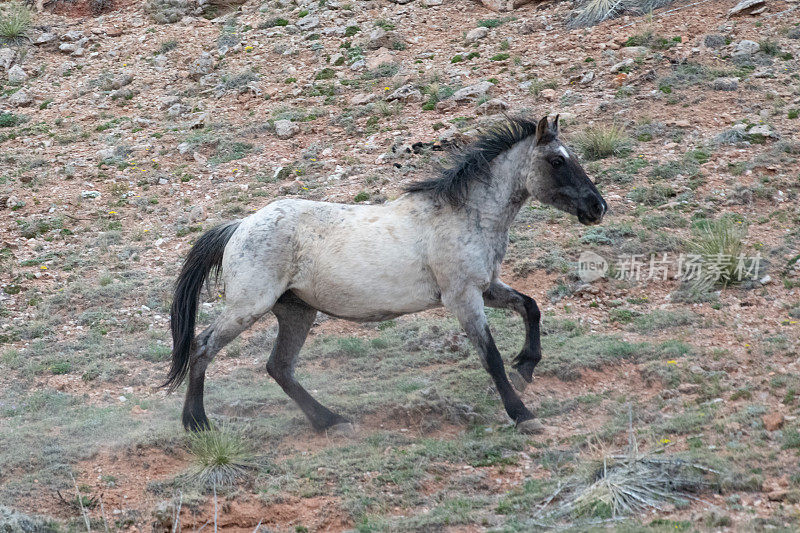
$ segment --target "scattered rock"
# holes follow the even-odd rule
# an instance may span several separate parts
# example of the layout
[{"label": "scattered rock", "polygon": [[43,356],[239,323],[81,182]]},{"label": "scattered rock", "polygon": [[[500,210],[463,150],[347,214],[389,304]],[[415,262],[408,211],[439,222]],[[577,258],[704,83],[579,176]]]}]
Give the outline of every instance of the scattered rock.
[{"label": "scattered rock", "polygon": [[678,392],[685,394],[697,394],[700,390],[700,385],[693,383],[681,383],[677,388]]},{"label": "scattered rock", "polygon": [[727,17],[749,15],[756,15],[766,10],[766,4],[765,0],[742,0],[734,7],[729,10],[727,16]]},{"label": "scattered rock", "polygon": [[101,193],[99,191],[93,190],[85,190],[81,192],[81,197],[85,199],[92,199],[99,198],[101,197]]},{"label": "scattered rock", "polygon": [[62,41],[72,42],[76,42],[81,40],[85,37],[83,33],[75,30],[70,30],[61,36]]},{"label": "scattered rock", "polygon": [[500,112],[505,110],[510,107],[508,103],[504,100],[498,98],[494,98],[485,102],[478,107],[478,112],[485,114],[491,114]]},{"label": "scattered rock", "polygon": [[494,85],[494,84],[488,81],[482,81],[458,90],[451,97],[455,102],[470,101],[474,101],[484,96]]},{"label": "scattered rock", "polygon": [[760,45],[756,42],[749,40],[742,40],[736,45],[732,54],[733,57],[742,56],[746,56],[751,55],[757,53],[760,49]]},{"label": "scattered rock", "polygon": [[13,94],[9,98],[9,102],[16,107],[25,107],[31,105],[33,102],[33,97],[25,90],[21,89]]},{"label": "scattered rock", "polygon": [[14,49],[5,47],[7,48],[0,48],[0,66],[4,70],[9,70],[11,66],[16,58],[16,52]]},{"label": "scattered rock", "polygon": [[283,139],[288,139],[292,137],[297,134],[300,130],[299,126],[291,121],[286,119],[275,121],[275,132],[278,138]]},{"label": "scattered rock", "polygon": [[130,84],[133,80],[133,76],[127,72],[115,77],[111,82],[111,89],[119,89]]},{"label": "scattered rock", "polygon": [[358,94],[354,96],[354,97],[350,99],[350,105],[356,106],[361,105],[365,105],[372,102],[376,101],[378,98],[378,96],[372,93],[368,93],[364,94]]},{"label": "scattered rock", "polygon": [[211,56],[208,52],[204,52],[190,67],[189,78],[196,81],[206,75],[211,73],[214,69],[214,62]]},{"label": "scattered rock", "polygon": [[558,94],[556,90],[552,89],[545,89],[540,92],[540,97],[545,100],[549,101],[553,101],[557,98]]},{"label": "scattered rock", "polygon": [[636,61],[632,58],[628,58],[613,65],[610,70],[611,73],[616,73],[621,71],[626,68],[633,66]]},{"label": "scattered rock", "polygon": [[727,45],[727,40],[725,36],[717,34],[710,34],[705,36],[704,40],[704,44],[707,48],[714,49],[718,49],[723,47]]},{"label": "scattered rock", "polygon": [[376,28],[369,34],[369,40],[367,44],[367,49],[376,50],[381,48],[394,49],[397,45],[397,43],[403,44],[405,40],[403,36],[396,32],[392,31],[387,31],[381,28]]},{"label": "scattered rock", "polygon": [[534,0],[480,0],[481,4],[482,4],[489,9],[498,12],[506,12],[511,11]]},{"label": "scattered rock", "polygon": [[624,58],[631,58],[631,59],[647,55],[649,53],[649,49],[643,46],[629,46],[621,48],[619,54]]},{"label": "scattered rock", "polygon": [[365,64],[368,70],[373,70],[385,64],[391,64],[396,62],[395,56],[390,52],[384,48],[383,49],[379,49],[377,54],[367,59]]},{"label": "scattered rock", "polygon": [[9,83],[15,85],[19,85],[24,83],[28,79],[28,75],[24,71],[19,65],[14,65],[8,69],[7,76]]},{"label": "scattered rock", "polygon": [[784,415],[779,412],[772,412],[762,416],[762,421],[765,427],[769,431],[775,431],[779,429],[783,426],[785,420]]},{"label": "scattered rock", "polygon": [[57,36],[53,33],[47,32],[43,32],[36,37],[33,41],[33,45],[42,45],[47,44],[53,42],[57,40]]},{"label": "scattered rock", "polygon": [[721,77],[715,79],[712,83],[713,89],[721,91],[734,91],[738,90],[738,78],[734,77]]},{"label": "scattered rock", "polygon": [[479,26],[467,32],[466,37],[467,42],[475,42],[486,37],[489,33],[489,29],[483,26]]},{"label": "scattered rock", "polygon": [[303,31],[308,31],[315,28],[319,26],[320,22],[319,18],[315,16],[306,16],[296,21],[296,26]]},{"label": "scattered rock", "polygon": [[394,101],[398,100],[404,102],[417,102],[422,100],[422,93],[412,84],[406,84],[397,89],[385,98],[388,101]]},{"label": "scattered rock", "polygon": [[761,124],[753,126],[747,130],[747,134],[753,136],[773,137],[776,138],[778,137],[776,133],[772,130],[770,126],[766,124]]},{"label": "scattered rock", "polygon": [[787,37],[791,39],[800,39],[800,26],[796,26],[792,28],[791,28],[787,34]]}]

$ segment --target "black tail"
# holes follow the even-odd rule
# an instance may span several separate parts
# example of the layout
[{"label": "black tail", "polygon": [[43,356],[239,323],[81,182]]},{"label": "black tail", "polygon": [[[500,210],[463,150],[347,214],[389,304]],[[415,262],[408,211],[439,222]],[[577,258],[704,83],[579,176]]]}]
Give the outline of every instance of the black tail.
[{"label": "black tail", "polygon": [[176,284],[171,310],[170,325],[173,341],[172,362],[168,377],[162,387],[167,387],[169,392],[173,391],[182,383],[189,369],[190,356],[195,347],[195,325],[199,294],[203,285],[214,269],[216,277],[220,273],[225,246],[242,221],[232,221],[215,227],[201,236],[192,248],[186,258]]}]

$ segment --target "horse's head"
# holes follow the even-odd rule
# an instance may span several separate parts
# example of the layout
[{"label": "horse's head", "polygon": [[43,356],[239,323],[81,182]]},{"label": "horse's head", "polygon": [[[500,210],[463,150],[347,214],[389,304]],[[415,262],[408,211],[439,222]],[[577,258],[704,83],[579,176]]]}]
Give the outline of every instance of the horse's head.
[{"label": "horse's head", "polygon": [[574,155],[558,138],[558,115],[551,123],[546,116],[539,121],[529,153],[531,157],[530,165],[531,171],[527,174],[526,187],[530,194],[541,202],[577,216],[582,224],[591,225],[600,223],[608,208],[607,204]]}]

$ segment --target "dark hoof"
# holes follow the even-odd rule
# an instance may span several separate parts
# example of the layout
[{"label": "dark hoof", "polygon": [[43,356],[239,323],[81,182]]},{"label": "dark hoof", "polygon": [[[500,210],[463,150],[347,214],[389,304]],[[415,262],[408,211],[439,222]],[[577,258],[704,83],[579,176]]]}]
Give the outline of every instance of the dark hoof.
[{"label": "dark hoof", "polygon": [[524,392],[531,381],[525,379],[523,375],[516,369],[511,369],[508,374],[509,379],[516,390],[520,393]]},{"label": "dark hoof", "polygon": [[327,436],[332,437],[351,437],[355,436],[356,431],[353,423],[348,421],[335,424],[331,426],[325,430]]},{"label": "dark hoof", "polygon": [[534,419],[529,419],[518,423],[516,425],[517,430],[521,433],[530,435],[535,434],[540,434],[544,432],[545,428],[538,420]]}]

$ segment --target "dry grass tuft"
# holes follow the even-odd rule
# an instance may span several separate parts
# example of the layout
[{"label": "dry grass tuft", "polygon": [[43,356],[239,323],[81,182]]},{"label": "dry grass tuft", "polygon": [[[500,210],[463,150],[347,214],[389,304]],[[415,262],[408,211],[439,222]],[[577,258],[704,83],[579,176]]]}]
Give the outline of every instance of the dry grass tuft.
[{"label": "dry grass tuft", "polygon": [[694,239],[688,243],[691,252],[702,257],[702,266],[699,276],[689,280],[693,288],[709,290],[716,285],[726,286],[731,283],[742,281],[743,276],[750,266],[749,262],[741,263],[741,257],[744,247],[743,241],[746,237],[748,232],[748,225],[744,222],[734,220],[729,217],[724,217],[717,220],[708,222],[698,230]]},{"label": "dry grass tuft", "polygon": [[202,431],[190,433],[188,437],[188,448],[194,459],[194,467],[187,477],[189,481],[197,482],[206,487],[215,487],[231,485],[245,478],[257,466],[250,445],[240,433],[225,426],[221,426]]},{"label": "dry grass tuft", "polygon": [[630,148],[631,144],[631,140],[625,131],[624,127],[614,124],[608,126],[600,125],[587,128],[586,130],[576,135],[575,140],[577,147],[584,157],[589,160],[593,160],[602,159],[611,156],[625,154]]},{"label": "dry grass tuft", "polygon": [[650,509],[661,509],[664,503],[677,503],[698,499],[696,495],[711,484],[709,477],[719,473],[709,468],[674,457],[656,456],[663,448],[647,454],[640,454],[631,424],[629,431],[629,447],[625,454],[610,454],[600,448],[599,459],[587,475],[577,475],[559,487],[556,491],[542,506],[534,517],[535,523],[541,526],[552,527],[559,523],[568,523],[573,526],[590,524],[617,519]]}]

